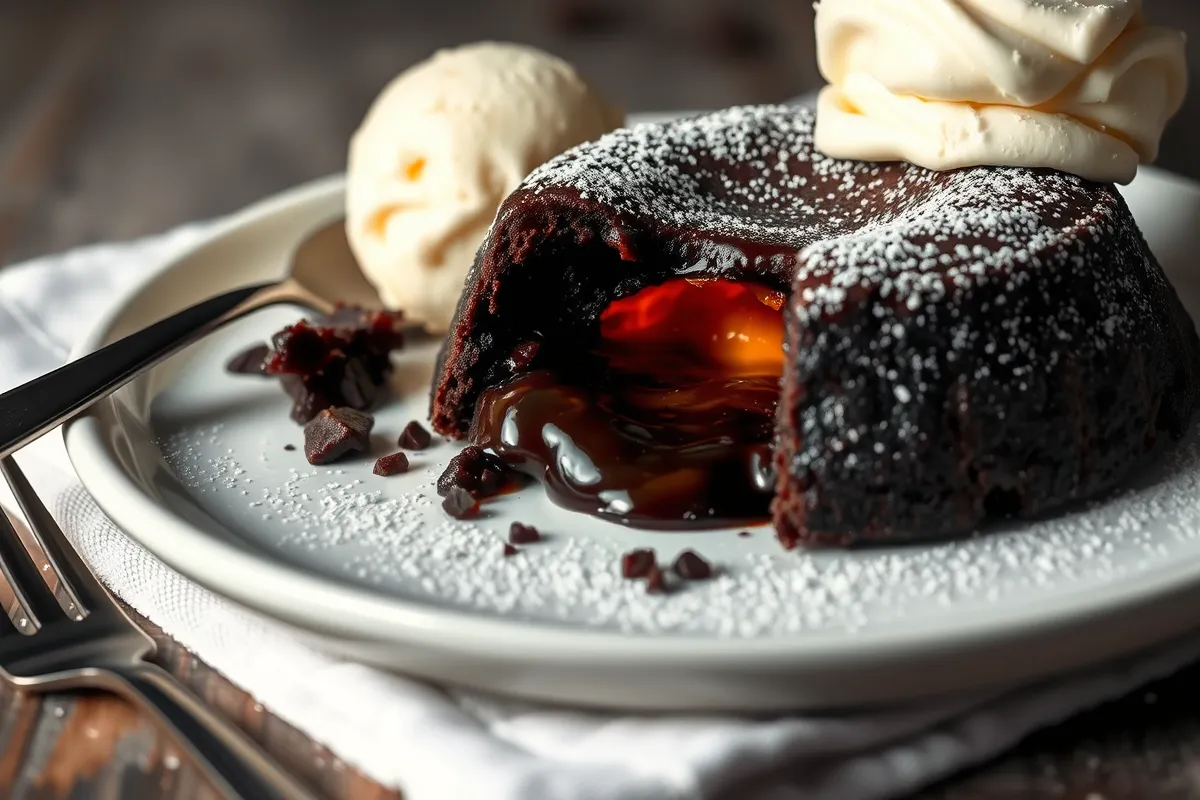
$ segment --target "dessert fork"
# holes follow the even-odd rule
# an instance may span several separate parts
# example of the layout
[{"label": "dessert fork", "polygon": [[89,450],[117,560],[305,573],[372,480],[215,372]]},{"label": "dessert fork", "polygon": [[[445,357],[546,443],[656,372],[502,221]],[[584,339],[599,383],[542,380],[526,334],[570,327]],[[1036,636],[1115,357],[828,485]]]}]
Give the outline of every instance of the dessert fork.
[{"label": "dessert fork", "polygon": [[178,736],[180,743],[219,791],[228,797],[255,800],[313,797],[271,761],[250,739],[214,714],[164,670],[146,660],[155,653],[155,642],[126,615],[81,560],[11,457],[0,460],[0,470],[16,497],[29,527],[71,604],[67,613],[45,581],[6,515],[0,510],[0,570],[25,615],[20,627],[0,608],[0,673],[18,686],[36,691],[88,688],[106,690],[134,702]]},{"label": "dessert fork", "polygon": [[381,301],[359,271],[345,238],[344,223],[337,221],[323,226],[304,239],[292,255],[287,276],[278,282],[247,286],[202,301],[36,379],[0,395],[0,457],[7,456],[69,419],[162,361],[225,324],[270,305],[292,303],[326,314],[338,300],[366,307],[379,307]]}]

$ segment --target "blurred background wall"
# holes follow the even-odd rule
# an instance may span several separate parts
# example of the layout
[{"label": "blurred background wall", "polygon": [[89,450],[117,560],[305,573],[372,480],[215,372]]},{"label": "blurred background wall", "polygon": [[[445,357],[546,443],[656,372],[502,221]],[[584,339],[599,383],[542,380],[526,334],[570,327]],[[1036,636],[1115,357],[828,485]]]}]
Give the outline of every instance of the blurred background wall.
[{"label": "blurred background wall", "polygon": [[[607,94],[630,110],[698,109],[783,100],[820,85],[814,61],[810,0],[92,0],[0,0],[0,264],[99,240],[122,239],[152,233],[188,220],[227,213],[276,191],[344,168],[347,140],[375,95],[393,75],[440,47],[488,38],[532,43],[569,59]],[[1200,179],[1200,157],[1192,143],[1200,129],[1200,87],[1169,133],[1160,164]],[[1152,19],[1184,29],[1200,41],[1200,0],[1145,0]],[[1193,47],[1193,76],[1200,67]]]}]

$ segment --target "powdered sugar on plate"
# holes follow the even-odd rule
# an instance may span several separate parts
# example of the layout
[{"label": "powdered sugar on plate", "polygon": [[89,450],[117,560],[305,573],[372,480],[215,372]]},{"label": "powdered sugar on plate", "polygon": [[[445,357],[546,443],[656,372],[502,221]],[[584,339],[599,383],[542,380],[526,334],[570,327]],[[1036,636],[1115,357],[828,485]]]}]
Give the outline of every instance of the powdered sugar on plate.
[{"label": "powdered sugar on plate", "polygon": [[[442,511],[433,483],[458,446],[437,438],[429,450],[410,453],[411,472],[386,478],[370,474],[375,456],[396,451],[395,440],[409,419],[424,419],[435,346],[413,347],[399,355],[400,399],[378,412],[373,453],[325,467],[309,467],[301,452],[283,449],[300,441],[300,430],[287,416],[288,401],[277,387],[263,379],[227,375],[221,367],[227,357],[295,316],[281,309],[246,321],[200,348],[188,366],[156,399],[150,416],[165,460],[180,485],[163,499],[180,513],[298,568],[414,602],[473,614],[649,635],[684,635],[753,638],[854,632],[896,625],[932,626],[962,614],[984,615],[1026,603],[1037,609],[1067,593],[1111,585],[1121,578],[1168,567],[1182,558],[1200,556],[1200,438],[1194,432],[1150,474],[1118,496],[1054,518],[953,543],[846,552],[785,552],[766,526],[740,537],[737,530],[679,534],[633,531],[554,507],[537,484],[484,505],[485,514],[475,522],[455,522]],[[655,547],[661,564],[669,564],[682,549],[693,548],[715,564],[718,574],[708,581],[678,583],[665,595],[647,595],[644,584],[620,578],[619,555],[634,547]],[[536,525],[546,537],[505,558],[502,545],[513,520]]]}]

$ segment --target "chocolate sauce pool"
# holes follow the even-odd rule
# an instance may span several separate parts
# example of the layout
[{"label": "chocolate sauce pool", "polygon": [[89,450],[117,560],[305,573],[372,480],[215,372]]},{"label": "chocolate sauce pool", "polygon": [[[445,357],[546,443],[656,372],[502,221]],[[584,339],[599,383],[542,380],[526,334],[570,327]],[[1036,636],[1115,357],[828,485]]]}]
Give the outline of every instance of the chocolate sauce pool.
[{"label": "chocolate sauce pool", "polygon": [[716,280],[700,281],[675,280],[614,303],[601,316],[599,343],[590,359],[531,372],[486,392],[478,403],[472,434],[474,444],[491,449],[516,468],[541,479],[554,503],[618,523],[649,529],[691,529],[746,524],[767,519],[774,488],[770,451],[782,366],[782,295],[755,285]]}]

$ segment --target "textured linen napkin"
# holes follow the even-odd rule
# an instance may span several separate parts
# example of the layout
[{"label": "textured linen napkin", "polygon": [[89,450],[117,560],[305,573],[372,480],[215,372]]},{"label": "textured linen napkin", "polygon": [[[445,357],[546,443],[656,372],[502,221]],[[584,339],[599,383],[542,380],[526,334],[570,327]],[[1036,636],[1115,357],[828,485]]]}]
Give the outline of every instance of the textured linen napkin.
[{"label": "textured linen napkin", "polygon": [[[84,557],[116,594],[275,713],[384,785],[399,787],[413,800],[617,800],[673,798],[830,798],[849,800],[898,796],[1000,752],[1032,731],[1165,675],[1200,657],[1200,639],[1193,638],[1100,669],[1031,686],[906,709],[838,716],[790,715],[773,718],[608,714],[508,701],[471,692],[451,691],[326,656],[301,643],[287,628],[189,583],[121,533],[86,494],[71,468],[57,431],[24,450],[18,459]],[[126,290],[204,234],[207,225],[192,225],[159,237],[123,244],[90,247],[0,270],[0,392],[62,364],[75,337]],[[11,497],[0,492],[0,501],[12,508]]]}]

